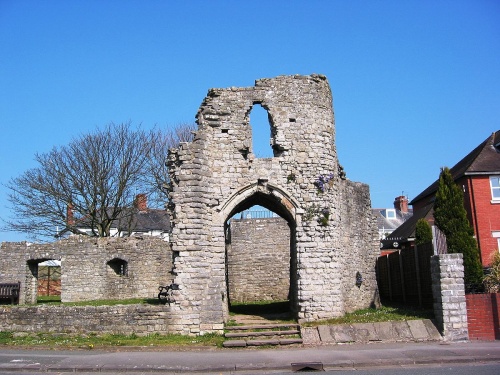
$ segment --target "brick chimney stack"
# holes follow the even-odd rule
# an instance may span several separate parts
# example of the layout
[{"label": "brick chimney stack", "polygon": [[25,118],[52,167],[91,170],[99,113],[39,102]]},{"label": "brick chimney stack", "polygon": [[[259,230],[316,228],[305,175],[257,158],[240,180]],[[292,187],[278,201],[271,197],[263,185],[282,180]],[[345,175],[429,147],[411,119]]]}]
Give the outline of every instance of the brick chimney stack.
[{"label": "brick chimney stack", "polygon": [[146,194],[138,194],[136,197],[135,202],[135,206],[139,211],[144,212],[142,211],[147,211],[147,198]]},{"label": "brick chimney stack", "polygon": [[394,207],[395,209],[400,211],[403,213],[407,213],[408,211],[408,199],[404,196],[398,196],[397,198],[396,196],[394,203]]},{"label": "brick chimney stack", "polygon": [[73,206],[71,203],[67,205],[66,212],[66,222],[67,226],[74,226],[75,224],[75,222],[73,210]]}]

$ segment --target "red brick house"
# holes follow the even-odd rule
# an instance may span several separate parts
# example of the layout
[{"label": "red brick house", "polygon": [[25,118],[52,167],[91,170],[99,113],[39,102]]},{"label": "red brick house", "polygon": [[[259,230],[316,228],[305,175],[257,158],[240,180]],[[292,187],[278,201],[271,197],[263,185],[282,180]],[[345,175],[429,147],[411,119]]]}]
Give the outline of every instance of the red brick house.
[{"label": "red brick house", "polygon": [[[477,240],[483,266],[488,266],[491,262],[494,253],[500,250],[500,129],[491,135],[449,170],[455,181],[461,187],[464,193],[464,205]],[[432,223],[432,208],[439,181],[436,181],[414,198],[410,203],[413,207],[413,218],[394,231],[393,235],[398,236],[400,241],[407,241],[414,238],[414,228],[417,218],[424,217]]]}]

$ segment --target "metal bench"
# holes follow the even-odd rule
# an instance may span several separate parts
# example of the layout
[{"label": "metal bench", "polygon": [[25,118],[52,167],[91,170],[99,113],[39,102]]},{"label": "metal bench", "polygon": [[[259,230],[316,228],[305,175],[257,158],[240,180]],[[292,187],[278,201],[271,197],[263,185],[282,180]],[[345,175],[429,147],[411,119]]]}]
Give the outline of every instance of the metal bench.
[{"label": "metal bench", "polygon": [[179,285],[174,283],[172,283],[172,284],[164,286],[159,286],[159,290],[158,297],[159,301],[164,304],[167,303],[169,304],[175,302],[175,300],[172,295],[172,291],[175,290],[179,290]]},{"label": "metal bench", "polygon": [[18,304],[19,302],[20,287],[21,283],[17,282],[18,283],[0,283],[0,299],[10,299],[11,304]]}]

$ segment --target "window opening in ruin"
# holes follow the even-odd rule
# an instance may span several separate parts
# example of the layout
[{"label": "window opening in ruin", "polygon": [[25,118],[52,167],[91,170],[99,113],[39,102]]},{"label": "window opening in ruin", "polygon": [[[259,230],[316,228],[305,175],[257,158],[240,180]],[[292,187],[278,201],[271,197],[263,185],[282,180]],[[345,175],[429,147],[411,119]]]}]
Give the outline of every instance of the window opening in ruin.
[{"label": "window opening in ruin", "polygon": [[292,231],[289,222],[268,207],[262,206],[257,204],[247,208],[243,206],[226,223],[226,278],[228,289],[229,311],[236,314],[245,314],[260,315],[270,319],[280,316],[280,318],[292,318],[291,296],[294,283],[291,279],[292,269],[294,269],[292,242]]},{"label": "window opening in ruin", "polygon": [[272,130],[270,117],[266,109],[259,104],[255,104],[252,108],[249,115],[249,120],[252,132],[253,154],[258,158],[271,158],[275,156],[271,146]]},{"label": "window opening in ruin", "polygon": [[123,276],[127,276],[128,274],[128,262],[122,259],[118,258],[115,258],[107,262],[107,264],[111,270],[113,270],[116,275]]},{"label": "window opening in ruin", "polygon": [[28,273],[31,277],[26,278],[26,292],[25,290],[26,299],[25,303],[57,303],[61,302],[61,284],[62,280],[61,275],[61,261],[56,259],[35,259],[27,261]]}]

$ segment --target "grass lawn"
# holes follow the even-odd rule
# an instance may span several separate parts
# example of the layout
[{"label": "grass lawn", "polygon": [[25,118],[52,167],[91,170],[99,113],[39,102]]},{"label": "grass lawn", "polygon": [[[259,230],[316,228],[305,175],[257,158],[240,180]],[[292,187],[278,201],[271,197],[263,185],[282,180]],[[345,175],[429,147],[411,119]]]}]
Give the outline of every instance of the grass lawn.
[{"label": "grass lawn", "polygon": [[221,347],[224,340],[223,336],[216,334],[209,334],[193,337],[174,334],[163,335],[155,334],[146,336],[111,334],[93,334],[83,335],[43,333],[33,334],[21,334],[9,332],[0,332],[0,345],[24,347],[32,347],[58,349],[72,348],[89,349],[95,349],[109,347],[131,346],[134,347],[167,347],[198,346],[204,346]]},{"label": "grass lawn", "polygon": [[363,309],[350,313],[348,313],[341,317],[307,323],[304,325],[309,327],[313,326],[324,325],[342,324],[365,323],[369,323],[391,321],[397,321],[423,319],[434,319],[434,314],[432,309],[424,309],[396,304],[387,304],[377,309],[373,308]]},{"label": "grass lawn", "polygon": [[117,300],[94,300],[90,301],[70,302],[66,302],[62,303],[60,296],[40,296],[36,299],[38,304],[49,305],[77,306],[104,306],[121,305],[138,304],[142,304],[159,305],[160,301],[156,298],[137,298]]}]

